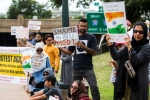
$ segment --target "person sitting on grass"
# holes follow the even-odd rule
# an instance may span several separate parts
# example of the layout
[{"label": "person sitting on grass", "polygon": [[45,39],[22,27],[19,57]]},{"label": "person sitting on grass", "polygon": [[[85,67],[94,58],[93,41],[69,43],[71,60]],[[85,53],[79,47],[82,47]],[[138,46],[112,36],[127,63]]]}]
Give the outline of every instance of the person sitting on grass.
[{"label": "person sitting on grass", "polygon": [[56,82],[56,77],[53,75],[48,75],[45,80],[45,85],[44,83],[45,87],[49,87],[36,93],[34,94],[36,95],[31,96],[29,100],[45,100],[49,99],[50,96],[53,96],[53,98],[56,94],[59,98],[59,100],[63,100],[62,97],[61,93],[58,87],[55,85],[57,81]]},{"label": "person sitting on grass", "polygon": [[[44,89],[45,88],[44,84],[45,80],[44,81],[40,81],[40,82],[34,78],[35,77],[31,75],[33,74],[28,74],[29,78],[30,77],[29,81],[29,85],[30,85],[36,88],[37,89],[35,89],[32,91],[28,90],[26,91],[32,95],[30,96],[34,95],[35,92],[39,91],[39,89]],[[43,77],[46,78],[46,76],[50,75],[54,75],[53,71],[52,73],[52,68],[46,68],[43,73]]]}]

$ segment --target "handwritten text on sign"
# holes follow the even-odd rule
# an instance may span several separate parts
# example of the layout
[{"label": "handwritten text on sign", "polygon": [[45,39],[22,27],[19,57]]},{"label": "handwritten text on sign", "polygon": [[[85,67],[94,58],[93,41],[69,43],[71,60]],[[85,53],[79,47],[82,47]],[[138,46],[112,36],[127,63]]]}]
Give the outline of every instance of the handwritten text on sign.
[{"label": "handwritten text on sign", "polygon": [[53,29],[54,39],[56,40],[56,44],[54,44],[58,47],[72,46],[76,45],[75,44],[79,39],[78,34],[77,27],[66,27],[62,28],[59,28]]},{"label": "handwritten text on sign", "polygon": [[40,30],[41,26],[41,21],[29,21],[28,24],[28,28],[32,30]]},{"label": "handwritten text on sign", "polygon": [[23,28],[23,26],[11,26],[11,35],[16,35],[17,31],[19,27]]},{"label": "handwritten text on sign", "polygon": [[18,26],[11,26],[11,35],[16,35],[17,30]]},{"label": "handwritten text on sign", "polygon": [[16,34],[16,38],[24,39],[23,38],[29,39],[29,29],[27,28],[21,28],[19,27]]},{"label": "handwritten text on sign", "polygon": [[126,20],[125,6],[125,2],[123,1],[119,2],[104,2],[103,5],[104,13],[106,21],[108,33],[110,33],[111,38],[110,41],[111,42],[124,42],[124,37],[125,39],[127,31]]}]

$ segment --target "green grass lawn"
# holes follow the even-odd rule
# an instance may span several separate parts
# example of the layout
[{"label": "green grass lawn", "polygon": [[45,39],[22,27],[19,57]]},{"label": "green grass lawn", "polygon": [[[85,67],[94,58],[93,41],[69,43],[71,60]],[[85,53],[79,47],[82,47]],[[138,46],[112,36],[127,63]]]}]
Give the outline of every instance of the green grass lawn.
[{"label": "green grass lawn", "polygon": [[113,96],[113,85],[110,81],[110,76],[112,69],[113,68],[109,65],[109,61],[113,59],[111,58],[109,53],[103,53],[105,54],[101,54],[93,57],[94,70],[97,78],[97,82],[100,92],[101,96],[101,100],[112,100]]},{"label": "green grass lawn", "polygon": [[[109,64],[110,59],[111,61],[112,59],[109,53],[102,53],[104,54],[97,55],[93,57],[94,70],[97,78],[97,82],[100,92],[101,96],[101,100],[114,100],[112,99],[113,97],[113,85],[110,81],[110,75],[112,70],[112,66],[111,68]],[[59,81],[60,78],[60,69],[59,72],[56,76]],[[90,96],[91,98],[91,95]]]}]

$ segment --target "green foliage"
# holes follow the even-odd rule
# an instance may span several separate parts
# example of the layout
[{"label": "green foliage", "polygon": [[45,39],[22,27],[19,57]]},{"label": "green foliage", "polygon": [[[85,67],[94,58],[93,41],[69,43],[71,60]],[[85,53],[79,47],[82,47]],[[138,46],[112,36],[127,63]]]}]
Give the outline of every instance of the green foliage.
[{"label": "green foliage", "polygon": [[[97,1],[95,0],[78,0],[77,5],[76,3],[77,7],[80,7],[81,5],[85,8],[88,8],[90,4],[92,1]],[[62,3],[62,0],[49,0],[49,1],[51,4],[52,8],[56,8],[54,7],[58,8],[61,7]],[[73,4],[75,0],[70,0]],[[68,1],[69,1],[69,0],[68,0]]]},{"label": "green foliage", "polygon": [[[123,0],[125,1],[126,9],[126,15],[127,19],[131,21],[133,23],[134,23],[138,21],[145,21],[146,19],[150,20],[150,11],[149,6],[150,8],[149,3],[150,5],[150,0]],[[96,1],[94,0],[78,0],[77,5],[76,3],[77,7],[83,6],[84,8],[88,8],[88,7],[92,1]],[[62,3],[62,0],[49,0],[50,3],[51,1],[51,5],[49,5],[53,7],[53,8],[57,7],[57,8],[61,7]],[[105,2],[109,2],[120,1],[124,1],[122,0],[103,0]],[[74,2],[74,0],[69,0],[72,2]],[[101,0],[99,0],[101,1],[103,1]]]},{"label": "green foliage", "polygon": [[0,15],[0,19],[6,19],[6,16],[2,15]]},{"label": "green foliage", "polygon": [[79,19],[83,18],[83,16],[75,16],[74,19]]},{"label": "green foliage", "polygon": [[[133,0],[135,1],[130,0],[126,0],[125,4],[126,2],[126,11],[127,19],[131,20],[132,22],[141,21],[145,21],[146,19],[150,20],[150,9],[149,8],[150,0]],[[145,17],[142,17],[143,16]]]},{"label": "green foliage", "polygon": [[8,10],[7,14],[8,18],[12,19],[16,19],[18,15],[18,14],[22,14],[24,17],[25,18],[32,18],[32,16],[38,16],[38,18],[51,18],[52,15],[50,10],[45,10],[47,9],[46,6],[47,8],[46,4],[41,4],[41,5],[37,2],[34,0],[12,0],[12,3]]}]

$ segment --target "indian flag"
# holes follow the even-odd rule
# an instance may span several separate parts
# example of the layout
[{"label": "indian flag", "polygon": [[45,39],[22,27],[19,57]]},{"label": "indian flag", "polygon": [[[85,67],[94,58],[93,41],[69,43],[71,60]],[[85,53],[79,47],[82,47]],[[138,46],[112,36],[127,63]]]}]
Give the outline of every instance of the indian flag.
[{"label": "indian flag", "polygon": [[125,25],[123,21],[122,23],[122,19],[124,18],[124,12],[107,12],[109,13],[105,13],[105,16],[107,21],[107,25],[109,25],[108,31],[110,32],[108,33],[115,34],[119,34],[117,33],[121,34],[119,33],[125,34],[126,32],[126,25]]}]

